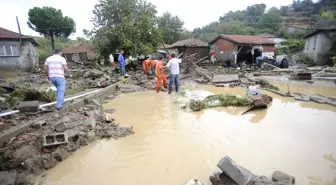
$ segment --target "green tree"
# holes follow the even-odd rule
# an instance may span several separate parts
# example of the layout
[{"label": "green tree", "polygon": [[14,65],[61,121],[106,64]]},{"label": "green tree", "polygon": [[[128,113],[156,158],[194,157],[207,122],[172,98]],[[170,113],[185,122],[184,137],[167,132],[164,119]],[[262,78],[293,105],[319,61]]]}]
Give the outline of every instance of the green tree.
[{"label": "green tree", "polygon": [[92,37],[93,41],[93,45],[97,50],[100,55],[106,58],[111,52],[115,52],[118,49],[124,49],[126,53],[134,55],[141,54],[146,54],[154,52],[159,44],[162,40],[158,29],[155,25],[156,15],[156,7],[150,3],[140,0],[101,0],[95,7],[93,11],[94,16],[92,21],[94,25],[94,29],[89,33],[95,35]]},{"label": "green tree", "polygon": [[260,19],[259,24],[259,28],[266,30],[270,30],[268,31],[272,33],[276,33],[279,35],[284,28],[283,19],[281,15],[281,11],[277,8],[275,7],[271,7]]},{"label": "green tree", "polygon": [[262,3],[263,4],[257,4],[250,6],[249,5],[246,9],[246,20],[250,23],[255,26],[256,25],[255,23],[259,22],[260,18],[262,17],[265,12],[266,8],[266,5]]},{"label": "green tree", "polygon": [[158,17],[158,27],[163,37],[163,41],[168,44],[170,44],[174,43],[179,40],[181,35],[183,31],[183,27],[184,23],[183,21],[179,19],[179,17],[173,15],[167,12],[162,15],[163,16]]},{"label": "green tree", "polygon": [[193,36],[193,33],[190,31],[186,29],[184,29],[180,35],[179,38],[179,40],[184,40],[190,38],[194,37]]},{"label": "green tree", "polygon": [[51,41],[52,50],[54,50],[55,46],[54,41],[54,37],[65,37],[65,38],[69,37],[72,33],[76,32],[76,25],[73,19],[67,16],[63,16],[62,10],[58,10],[52,7],[35,7],[31,9],[30,9],[28,13],[29,18],[27,23],[30,28],[37,32],[38,32],[45,37],[50,37]]}]

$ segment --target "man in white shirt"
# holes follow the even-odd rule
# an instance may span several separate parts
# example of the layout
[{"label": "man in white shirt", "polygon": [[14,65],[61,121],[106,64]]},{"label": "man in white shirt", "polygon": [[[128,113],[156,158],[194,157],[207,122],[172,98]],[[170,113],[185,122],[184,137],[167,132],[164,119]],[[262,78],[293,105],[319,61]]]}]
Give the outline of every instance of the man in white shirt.
[{"label": "man in white shirt", "polygon": [[168,94],[171,94],[172,90],[173,82],[175,85],[175,91],[178,92],[179,88],[179,72],[180,74],[179,66],[180,62],[181,64],[181,59],[177,59],[174,52],[171,55],[172,59],[167,63],[166,67],[169,68],[170,72],[169,83],[169,87]]},{"label": "man in white shirt", "polygon": [[64,93],[66,85],[65,77],[64,75],[64,71],[68,71],[70,78],[71,76],[70,72],[67,66],[66,60],[62,55],[62,51],[59,49],[55,49],[54,54],[46,59],[45,63],[44,68],[48,76],[48,78],[56,88],[56,101],[57,99],[56,107],[59,111],[61,109],[64,99]]}]

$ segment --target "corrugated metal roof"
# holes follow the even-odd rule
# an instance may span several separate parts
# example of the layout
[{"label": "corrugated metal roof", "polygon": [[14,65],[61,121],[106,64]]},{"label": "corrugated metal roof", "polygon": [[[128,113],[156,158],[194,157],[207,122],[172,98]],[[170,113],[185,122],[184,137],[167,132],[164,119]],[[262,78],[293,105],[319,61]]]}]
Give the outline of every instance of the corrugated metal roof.
[{"label": "corrugated metal roof", "polygon": [[336,31],[336,26],[330,26],[332,27],[320,28],[315,30],[311,32],[304,36],[304,38],[306,38],[311,37],[311,36],[321,32],[328,31]]},{"label": "corrugated metal roof", "polygon": [[176,42],[169,47],[169,48],[180,47],[208,47],[208,43],[207,43],[203,41],[198,39],[193,38],[191,39],[187,39],[179,41]]},{"label": "corrugated metal roof", "polygon": [[242,35],[227,35],[221,34],[218,38],[211,42],[212,43],[220,38],[227,40],[236,44],[241,44],[258,45],[264,45],[268,44],[271,45],[275,44],[275,42],[267,38],[258,36]]}]

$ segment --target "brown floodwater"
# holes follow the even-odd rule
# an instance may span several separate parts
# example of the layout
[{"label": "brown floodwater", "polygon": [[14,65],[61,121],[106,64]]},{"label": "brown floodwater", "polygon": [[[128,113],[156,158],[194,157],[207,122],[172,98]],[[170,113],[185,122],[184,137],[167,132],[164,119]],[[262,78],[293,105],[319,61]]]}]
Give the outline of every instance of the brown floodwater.
[{"label": "brown floodwater", "polygon": [[[271,175],[274,169],[278,169],[295,176],[299,185],[305,185],[309,183],[309,176],[318,176],[325,180],[330,180],[336,177],[336,171],[330,168],[330,163],[322,157],[327,154],[336,154],[336,107],[308,102],[299,102],[289,98],[285,98],[272,94],[274,100],[268,109],[251,112],[245,115],[240,115],[244,108],[221,108],[209,109],[195,113],[187,112],[179,109],[177,102],[177,95],[170,96],[166,93],[144,92],[138,92],[133,94],[122,95],[106,104],[105,107],[116,109],[115,117],[119,123],[132,125],[136,134],[117,140],[107,140],[97,141],[79,150],[64,162],[59,164],[49,172],[46,178],[46,184],[53,185],[90,185],[94,184],[105,185],[137,185],[141,184],[152,185],[182,185],[190,179],[195,178],[200,180],[206,185],[210,185],[209,175],[218,170],[216,164],[223,156],[228,155],[241,165],[260,175]],[[290,84],[290,90],[298,92],[316,93],[336,97],[336,88],[320,86],[301,86]],[[200,86],[201,89],[215,93],[229,93],[239,95],[245,95],[245,88],[218,88],[211,86]]]}]

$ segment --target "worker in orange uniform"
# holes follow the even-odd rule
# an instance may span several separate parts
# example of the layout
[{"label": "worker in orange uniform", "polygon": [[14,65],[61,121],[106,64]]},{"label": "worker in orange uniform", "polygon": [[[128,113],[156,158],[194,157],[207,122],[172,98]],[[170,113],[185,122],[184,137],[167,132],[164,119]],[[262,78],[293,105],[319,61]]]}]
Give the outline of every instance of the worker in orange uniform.
[{"label": "worker in orange uniform", "polygon": [[157,80],[156,91],[158,94],[161,89],[161,83],[163,80],[164,88],[167,88],[167,81],[164,71],[163,56],[162,58],[161,56],[159,61],[156,61],[155,68],[155,73]]},{"label": "worker in orange uniform", "polygon": [[[156,66],[156,65],[158,61],[156,60],[151,60],[150,63],[150,70],[154,72],[155,74]],[[152,74],[152,73],[151,72],[151,74]]]},{"label": "worker in orange uniform", "polygon": [[151,60],[147,59],[145,60],[144,60],[142,64],[143,66],[143,70],[145,75],[148,75],[149,69],[150,71],[150,66]]}]

